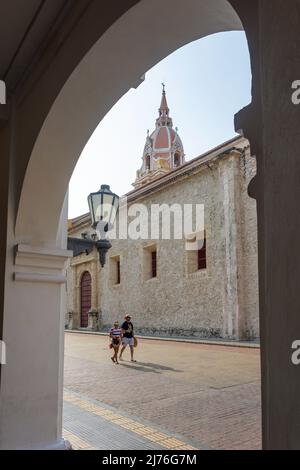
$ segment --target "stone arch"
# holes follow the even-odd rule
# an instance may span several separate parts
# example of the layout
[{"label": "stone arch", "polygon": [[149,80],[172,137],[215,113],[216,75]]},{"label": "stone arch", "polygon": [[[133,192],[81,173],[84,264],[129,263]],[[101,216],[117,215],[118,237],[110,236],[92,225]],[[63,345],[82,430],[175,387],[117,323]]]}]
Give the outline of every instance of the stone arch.
[{"label": "stone arch", "polygon": [[[41,361],[52,358],[51,372],[47,369],[39,383],[38,396],[34,380],[28,380],[20,388],[14,367],[6,368],[1,378],[6,383],[5,390],[18,390],[18,401],[23,404],[22,398],[32,397],[26,404],[26,411],[21,415],[9,393],[3,397],[8,410],[2,427],[15,431],[5,434],[5,440],[1,444],[4,449],[7,442],[13,448],[48,445],[52,448],[63,448],[64,444],[61,438],[61,409],[63,374],[63,334],[61,318],[64,311],[63,300],[64,264],[70,253],[63,249],[66,245],[64,201],[69,181],[82,150],[99,122],[118,100],[132,87],[137,87],[142,80],[144,73],[161,60],[179,48],[195,40],[219,32],[243,29],[241,21],[231,4],[234,0],[190,0],[186,2],[179,0],[140,0],[100,36],[86,54],[76,58],[71,68],[72,72],[68,69],[56,88],[60,91],[54,101],[50,98],[51,103],[43,113],[30,138],[29,151],[30,155],[24,177],[22,168],[18,175],[18,196],[16,203],[16,222],[11,218],[11,230],[14,234],[9,241],[11,246],[18,245],[14,261],[8,256],[8,267],[12,275],[7,277],[5,333],[19,338],[18,344],[11,353],[10,362],[17,369],[22,362],[22,376],[40,377]],[[26,325],[14,321],[16,311],[23,311],[29,320]],[[34,103],[43,98],[40,88],[28,105],[29,110],[34,109]],[[24,355],[24,351],[33,349],[40,354]],[[94,29],[100,28],[95,17]],[[46,305],[41,315],[41,301]],[[42,88],[49,82],[41,80]],[[55,64],[50,74],[55,75]],[[46,399],[49,408],[43,407]],[[39,339],[34,342],[30,339],[34,337]],[[155,18],[154,22],[148,21],[151,17]],[[22,285],[26,277],[26,288]],[[40,272],[35,272],[37,264]]]},{"label": "stone arch", "polygon": [[[64,199],[72,172],[85,145],[97,125],[114,104],[132,87],[136,87],[140,83],[145,72],[165,57],[184,45],[213,33],[243,29],[241,21],[231,4],[226,0],[190,0],[188,6],[180,0],[153,1],[141,0],[110,27],[82,59],[64,85],[51,108],[36,139],[28,165],[23,183],[17,214],[15,230],[16,242],[57,247],[59,238],[58,227]],[[156,22],[148,22],[154,14]],[[51,197],[51,207],[47,207]],[[123,74],[117,73],[122,68]],[[44,183],[41,189],[41,179]]]}]

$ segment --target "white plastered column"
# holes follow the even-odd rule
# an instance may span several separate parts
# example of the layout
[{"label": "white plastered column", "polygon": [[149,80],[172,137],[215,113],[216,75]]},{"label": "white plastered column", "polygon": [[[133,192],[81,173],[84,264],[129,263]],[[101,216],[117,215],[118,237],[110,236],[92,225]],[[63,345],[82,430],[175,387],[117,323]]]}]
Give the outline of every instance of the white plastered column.
[{"label": "white plastered column", "polygon": [[10,243],[7,264],[7,274],[4,325],[4,339],[7,351],[7,364],[2,367],[0,402],[0,449],[64,449],[69,446],[62,437],[62,404],[63,382],[64,330],[66,282],[65,262],[72,253],[64,248],[66,244],[66,226],[67,206],[65,202],[58,233],[57,248],[42,246]]}]

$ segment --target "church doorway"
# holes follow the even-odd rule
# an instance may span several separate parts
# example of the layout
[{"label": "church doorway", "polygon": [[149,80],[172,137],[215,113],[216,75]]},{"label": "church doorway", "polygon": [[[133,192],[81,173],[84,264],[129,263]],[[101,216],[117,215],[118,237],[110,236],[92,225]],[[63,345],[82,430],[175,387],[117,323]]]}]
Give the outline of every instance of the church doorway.
[{"label": "church doorway", "polygon": [[80,327],[83,328],[87,328],[88,326],[88,313],[91,308],[91,277],[90,273],[87,271],[83,273],[81,280],[80,288],[81,298],[81,306]]}]

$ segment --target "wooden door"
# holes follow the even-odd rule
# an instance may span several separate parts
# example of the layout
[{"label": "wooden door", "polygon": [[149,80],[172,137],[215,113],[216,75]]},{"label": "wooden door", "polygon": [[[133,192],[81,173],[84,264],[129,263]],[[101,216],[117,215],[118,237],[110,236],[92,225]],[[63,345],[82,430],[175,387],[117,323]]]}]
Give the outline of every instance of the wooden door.
[{"label": "wooden door", "polygon": [[91,277],[90,273],[87,271],[83,273],[81,280],[81,315],[80,326],[85,329],[88,325],[88,313],[91,308]]}]

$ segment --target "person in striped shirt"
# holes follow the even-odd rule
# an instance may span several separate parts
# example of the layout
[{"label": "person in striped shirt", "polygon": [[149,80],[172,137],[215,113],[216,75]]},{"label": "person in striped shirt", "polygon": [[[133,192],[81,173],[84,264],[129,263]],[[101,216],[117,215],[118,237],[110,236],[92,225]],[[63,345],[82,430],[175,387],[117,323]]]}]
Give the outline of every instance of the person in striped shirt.
[{"label": "person in striped shirt", "polygon": [[110,347],[114,349],[114,354],[111,358],[111,359],[115,364],[119,364],[118,359],[118,355],[120,344],[121,346],[122,331],[119,325],[119,321],[115,321],[113,326],[110,330],[109,335],[111,342]]}]

